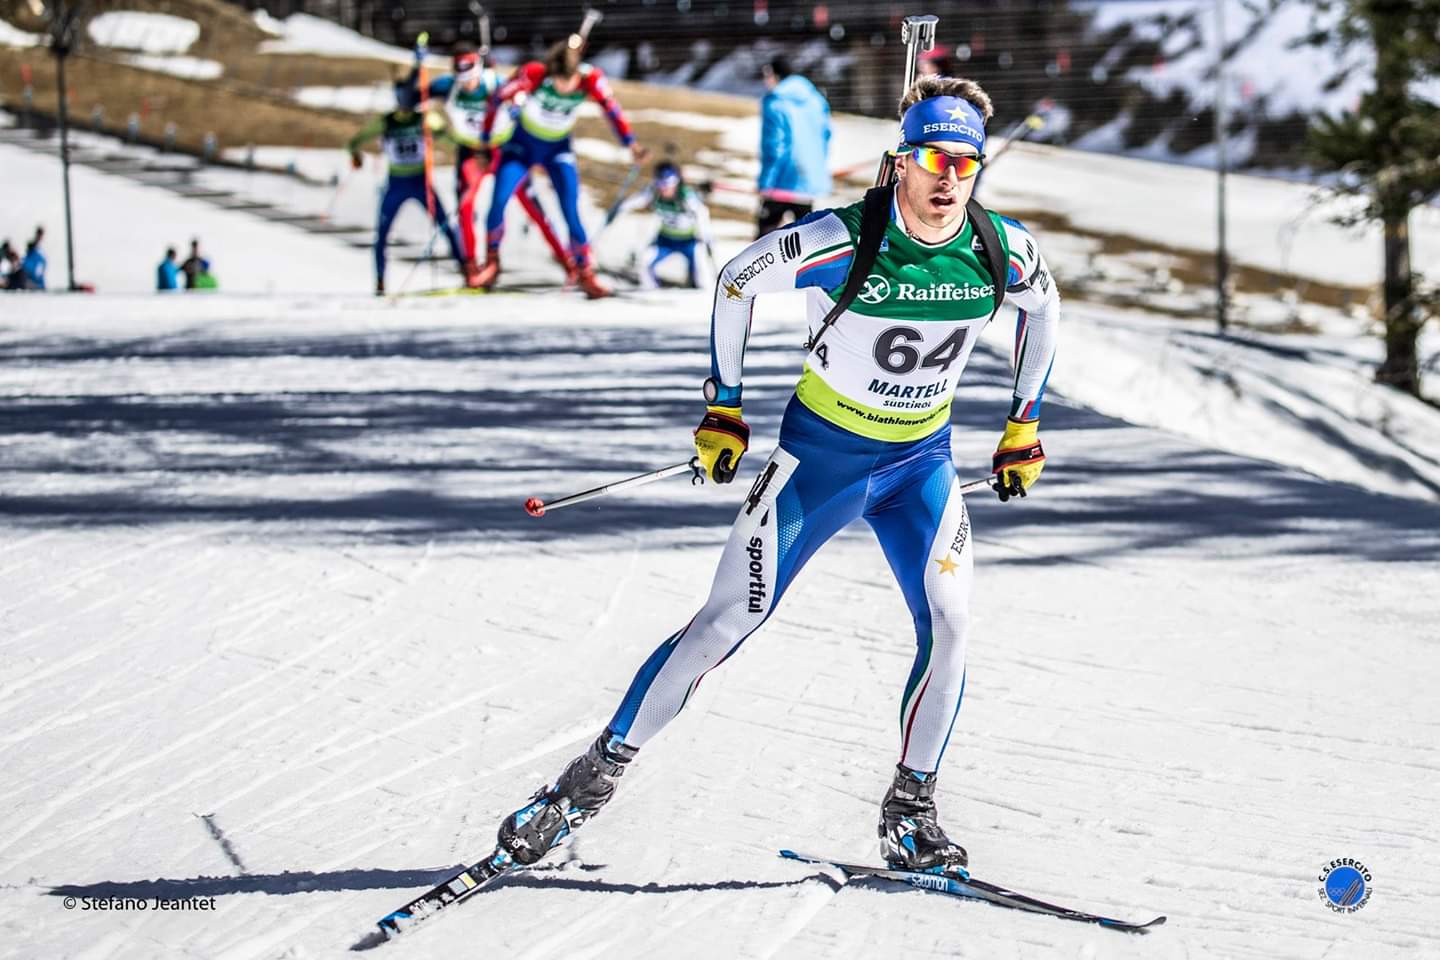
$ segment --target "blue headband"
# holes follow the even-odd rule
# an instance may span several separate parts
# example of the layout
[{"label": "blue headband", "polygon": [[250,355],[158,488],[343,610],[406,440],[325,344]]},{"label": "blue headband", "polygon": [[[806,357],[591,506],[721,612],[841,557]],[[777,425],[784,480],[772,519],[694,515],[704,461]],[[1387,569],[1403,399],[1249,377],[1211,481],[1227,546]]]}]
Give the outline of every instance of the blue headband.
[{"label": "blue headband", "polygon": [[905,112],[901,122],[902,142],[914,145],[942,141],[966,143],[975,147],[978,153],[984,154],[986,137],[983,117],[978,109],[967,100],[950,96],[939,96],[918,101]]}]

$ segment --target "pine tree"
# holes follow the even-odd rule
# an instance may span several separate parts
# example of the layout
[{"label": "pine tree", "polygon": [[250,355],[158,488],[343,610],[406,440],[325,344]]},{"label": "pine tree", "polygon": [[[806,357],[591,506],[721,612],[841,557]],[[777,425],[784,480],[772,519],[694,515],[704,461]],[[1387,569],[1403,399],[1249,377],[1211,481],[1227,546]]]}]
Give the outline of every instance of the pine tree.
[{"label": "pine tree", "polygon": [[1437,315],[1440,299],[1422,287],[1420,275],[1412,270],[1408,223],[1411,210],[1440,196],[1440,106],[1421,96],[1422,83],[1440,81],[1440,0],[1311,0],[1321,15],[1335,23],[1331,30],[1314,32],[1308,42],[1330,46],[1341,54],[1363,45],[1375,51],[1375,88],[1362,97],[1356,109],[1314,119],[1308,136],[1308,153],[1318,169],[1338,174],[1337,189],[1363,201],[1357,212],[1338,219],[1344,224],[1378,220],[1383,230],[1385,358],[1375,378],[1418,396],[1420,392],[1419,333],[1428,318]]}]

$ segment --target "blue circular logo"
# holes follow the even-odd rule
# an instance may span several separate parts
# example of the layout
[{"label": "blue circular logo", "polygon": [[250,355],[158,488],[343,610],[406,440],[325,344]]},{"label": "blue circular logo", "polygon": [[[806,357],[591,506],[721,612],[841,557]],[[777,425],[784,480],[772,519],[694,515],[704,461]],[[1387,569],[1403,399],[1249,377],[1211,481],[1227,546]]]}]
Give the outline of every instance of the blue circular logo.
[{"label": "blue circular logo", "polygon": [[1338,906],[1350,906],[1361,900],[1365,892],[1365,878],[1355,867],[1345,866],[1332,870],[1325,882],[1326,895],[1330,902]]},{"label": "blue circular logo", "polygon": [[1362,908],[1369,900],[1372,890],[1370,873],[1363,863],[1349,857],[1335,859],[1326,864],[1319,875],[1319,896],[1326,907],[1337,913],[1352,913]]}]

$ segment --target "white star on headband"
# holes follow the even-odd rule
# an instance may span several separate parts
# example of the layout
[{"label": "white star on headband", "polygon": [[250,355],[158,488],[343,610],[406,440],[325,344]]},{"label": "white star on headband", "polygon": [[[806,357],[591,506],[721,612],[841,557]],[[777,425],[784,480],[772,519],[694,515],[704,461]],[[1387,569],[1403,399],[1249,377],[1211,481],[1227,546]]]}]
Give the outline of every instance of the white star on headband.
[{"label": "white star on headband", "polygon": [[964,116],[966,112],[963,105],[956,107],[948,112],[948,116],[952,119],[959,119]]}]

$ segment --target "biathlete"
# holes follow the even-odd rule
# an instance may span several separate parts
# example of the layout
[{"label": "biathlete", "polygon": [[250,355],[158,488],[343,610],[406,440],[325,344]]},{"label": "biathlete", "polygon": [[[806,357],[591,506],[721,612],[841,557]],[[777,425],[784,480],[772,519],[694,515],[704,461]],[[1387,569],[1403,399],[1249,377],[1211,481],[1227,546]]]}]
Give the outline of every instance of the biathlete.
[{"label": "biathlete", "polygon": [[[748,445],[749,429],[742,417],[742,363],[756,294],[805,289],[812,346],[781,425],[778,444],[739,511],[706,602],[692,621],[665,639],[640,668],[608,724],[588,750],[500,825],[497,854],[524,865],[538,860],[607,803],[636,753],[680,713],[707,671],[724,662],[770,616],[801,567],[835,533],[862,516],[875,532],[913,617],[916,653],[901,699],[898,764],[879,808],[881,857],[896,868],[937,872],[966,866],[968,854],[940,827],[934,796],[936,780],[964,689],[974,538],[951,456],[950,412],[956,386],[979,335],[995,312],[1000,284],[1019,309],[1012,402],[992,466],[1003,491],[1018,492],[1037,482],[1045,462],[1036,428],[1054,353],[1061,301],[1033,237],[1020,223],[992,214],[980,233],[965,210],[984,157],[990,98],[972,81],[928,76],[917,81],[902,100],[902,143],[893,151],[899,183],[871,210],[887,220],[859,295],[816,342],[816,328],[840,299],[859,246],[865,203],[816,212],[757,240],[721,269],[711,317],[711,376],[705,385],[706,412],[694,436],[699,459],[713,481],[730,482]],[[1009,268],[995,277],[974,242]],[[987,233],[1003,245],[1003,259],[990,247]]]},{"label": "biathlete", "polygon": [[524,64],[492,99],[484,120],[482,142],[490,143],[497,113],[504,104],[524,94],[513,135],[501,146],[493,194],[487,221],[487,259],[480,272],[480,286],[490,288],[498,281],[501,267],[499,249],[504,230],[504,210],[508,200],[532,166],[543,166],[556,191],[569,233],[568,253],[576,269],[576,281],[590,299],[606,296],[612,292],[596,278],[586,233],[578,208],[579,177],[570,136],[579,106],[589,97],[599,103],[618,140],[629,148],[636,163],[643,161],[647,151],[636,142],[630,127],[601,70],[581,60],[583,41],[577,33],[551,47],[544,61]]},{"label": "biathlete", "polygon": [[643,191],[625,200],[616,210],[616,214],[652,208],[660,222],[658,234],[643,253],[640,274],[640,286],[650,289],[659,287],[659,280],[656,269],[662,261],[676,254],[683,256],[687,261],[689,287],[700,288],[699,245],[709,252],[714,246],[708,211],[698,192],[685,183],[680,170],[674,163],[663,161],[656,165],[654,182]]},{"label": "biathlete", "polygon": [[352,166],[357,169],[362,165],[361,147],[379,136],[388,164],[388,177],[380,203],[374,249],[377,295],[385,293],[386,244],[395,217],[405,201],[412,200],[430,208],[436,230],[444,233],[457,267],[464,272],[462,249],[440,199],[428,181],[425,160],[425,137],[427,125],[433,135],[445,135],[448,127],[442,116],[418,111],[418,89],[406,79],[395,84],[396,109],[367,123],[348,143]]},{"label": "biathlete", "polygon": [[[497,123],[487,147],[483,141],[484,119],[490,100],[502,85],[500,77],[489,63],[485,52],[461,42],[452,53],[453,73],[430,81],[426,92],[432,102],[442,104],[450,124],[450,138],[456,145],[456,195],[458,199],[459,232],[465,265],[467,285],[476,286],[479,272],[475,226],[475,203],[486,176],[494,173],[499,161],[498,147],[510,138],[513,126],[510,122]],[[573,283],[575,270],[564,247],[535,195],[531,177],[522,178],[515,192],[521,206],[540,231],[556,260],[566,272],[568,281]]]}]

